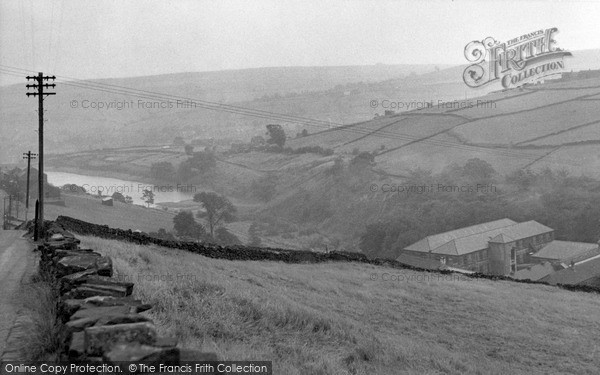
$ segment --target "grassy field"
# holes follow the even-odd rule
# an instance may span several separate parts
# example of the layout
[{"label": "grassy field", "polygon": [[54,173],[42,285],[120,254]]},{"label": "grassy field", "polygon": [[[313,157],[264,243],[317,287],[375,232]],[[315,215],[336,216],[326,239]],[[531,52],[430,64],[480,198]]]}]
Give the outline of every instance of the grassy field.
[{"label": "grassy field", "polygon": [[[75,195],[63,194],[65,206],[61,206],[45,204],[45,210],[44,215],[46,220],[54,220],[60,215],[68,216],[96,224],[106,225],[123,229],[140,230],[146,232],[154,232],[161,228],[168,230],[172,230],[174,213],[158,209],[146,208],[142,206],[122,203],[120,202],[114,202],[114,206],[106,206],[102,205],[100,199],[96,197],[84,195]],[[30,215],[34,214],[32,208]]]},{"label": "grassy field", "polygon": [[595,121],[600,117],[600,108],[591,101],[580,100],[558,104],[552,104],[553,115],[548,117],[548,108],[540,107],[525,113],[519,113],[476,121],[456,127],[454,131],[474,143],[483,144],[483,143],[504,144],[516,143],[556,132],[575,126]]},{"label": "grassy field", "polygon": [[596,374],[600,364],[600,348],[596,335],[600,328],[599,295],[571,292],[551,287],[453,277],[439,278],[422,273],[349,263],[303,264],[293,265],[275,262],[252,262],[215,260],[179,250],[140,246],[90,237],[81,237],[83,246],[97,249],[113,258],[117,278],[136,282],[134,296],[153,304],[154,308],[148,312],[157,324],[161,334],[177,336],[183,346],[216,352],[221,358],[229,360],[273,360],[275,374],[303,375],[316,374],[515,374],[553,373]]},{"label": "grassy field", "polygon": [[[147,233],[157,231],[162,228],[173,233],[173,218],[178,210],[190,210],[195,211],[199,209],[199,204],[192,201],[187,201],[168,205],[168,211],[118,202],[114,201],[114,206],[104,206],[97,197],[88,195],[77,195],[63,194],[65,207],[49,204],[45,204],[45,220],[55,220],[58,216],[62,215],[71,217],[92,223],[123,229],[140,230]],[[296,239],[288,240],[277,237],[272,238],[265,236],[261,237],[263,246],[282,247],[292,249],[307,248],[306,244]],[[227,228],[245,244],[249,241],[247,231],[252,222],[243,220],[227,224]],[[31,206],[28,214],[30,218],[34,216],[34,210]],[[244,209],[240,205],[236,202],[236,207]]]}]

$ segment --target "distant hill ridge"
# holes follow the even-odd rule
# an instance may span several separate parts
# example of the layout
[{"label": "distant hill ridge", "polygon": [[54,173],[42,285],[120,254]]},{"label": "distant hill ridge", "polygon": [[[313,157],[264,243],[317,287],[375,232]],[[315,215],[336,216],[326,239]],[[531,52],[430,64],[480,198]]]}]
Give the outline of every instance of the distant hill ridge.
[{"label": "distant hill ridge", "polygon": [[[169,94],[186,98],[236,104],[244,108],[320,120],[332,124],[353,124],[371,119],[377,114],[382,115],[385,109],[380,105],[373,109],[370,104],[371,100],[407,101],[454,100],[484,95],[492,89],[470,90],[462,81],[463,66],[452,67],[437,65],[377,65],[370,66],[265,68],[199,73],[182,73],[153,76],[71,82],[58,80],[57,95],[46,101],[46,152],[56,153],[115,147],[170,144],[177,135],[189,140],[203,138],[220,138],[239,141],[249,140],[253,135],[263,135],[267,123],[281,123],[292,136],[306,127],[310,134],[324,129],[323,125],[315,126],[287,123],[276,116],[250,116],[189,106],[184,108],[146,108],[144,104],[165,101]],[[20,162],[22,149],[37,149],[37,116],[34,103],[24,96],[24,84],[0,87],[0,162]],[[600,67],[600,50],[574,51],[574,56],[567,65],[568,69],[587,69]],[[126,103],[128,107],[97,108],[98,103]],[[126,94],[121,88],[147,91],[142,97]]]}]

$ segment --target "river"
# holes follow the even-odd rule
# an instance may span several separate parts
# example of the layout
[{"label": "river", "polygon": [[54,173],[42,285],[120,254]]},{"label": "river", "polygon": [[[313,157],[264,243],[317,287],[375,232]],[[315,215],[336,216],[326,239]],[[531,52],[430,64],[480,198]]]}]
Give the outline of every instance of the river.
[{"label": "river", "polygon": [[46,173],[49,183],[55,186],[61,187],[66,184],[74,184],[82,187],[90,194],[97,195],[100,190],[104,196],[111,196],[114,192],[118,192],[133,199],[133,204],[146,205],[142,198],[143,192],[146,188],[152,190],[154,194],[154,203],[158,204],[166,202],[177,202],[192,199],[194,194],[198,192],[194,186],[190,185],[169,184],[159,185],[155,185],[139,182],[106,177],[85,175],[63,172],[47,171]]}]

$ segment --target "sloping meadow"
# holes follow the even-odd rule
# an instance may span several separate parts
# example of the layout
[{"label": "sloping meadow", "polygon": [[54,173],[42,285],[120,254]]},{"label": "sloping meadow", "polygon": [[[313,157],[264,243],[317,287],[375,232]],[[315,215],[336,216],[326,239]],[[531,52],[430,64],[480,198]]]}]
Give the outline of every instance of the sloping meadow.
[{"label": "sloping meadow", "polygon": [[234,261],[209,258],[182,250],[81,236],[82,246],[96,249],[112,258],[116,279],[135,283],[134,296],[155,306],[148,312],[161,335],[176,336],[182,346],[216,353],[223,360],[273,360],[274,373],[297,374],[417,374],[434,372],[449,373],[538,373],[551,372],[593,374],[600,368],[599,349],[596,338],[600,325],[598,294],[574,292],[548,286],[468,278],[463,276],[429,273],[350,262],[305,263],[293,264],[271,261]]}]

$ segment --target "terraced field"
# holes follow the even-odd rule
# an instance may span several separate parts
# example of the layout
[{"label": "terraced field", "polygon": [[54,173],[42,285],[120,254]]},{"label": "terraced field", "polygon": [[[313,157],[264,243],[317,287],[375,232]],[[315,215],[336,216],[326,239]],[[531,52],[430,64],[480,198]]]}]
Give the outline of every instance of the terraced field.
[{"label": "terraced field", "polygon": [[571,128],[537,138],[528,142],[523,142],[523,145],[548,146],[554,146],[580,142],[591,142],[595,141],[600,142],[600,120],[593,122],[575,126]]},{"label": "terraced field", "polygon": [[584,101],[576,100],[568,102],[539,107],[523,113],[510,114],[474,121],[456,127],[453,131],[470,142],[477,144],[486,144],[503,145],[518,144],[527,140],[554,133],[573,127],[592,122],[600,119],[600,106],[593,106]]},{"label": "terraced field", "polygon": [[399,118],[393,117],[383,117],[369,121],[353,124],[342,127],[325,130],[310,134],[305,137],[290,140],[285,144],[293,148],[297,148],[318,145],[325,148],[332,148],[353,140],[357,138],[371,133],[383,127],[397,122]]},{"label": "terraced field", "polygon": [[364,135],[356,138],[337,147],[335,151],[349,152],[356,148],[360,150],[367,151],[379,150],[382,145],[385,147],[382,152],[398,147],[422,138],[448,130],[466,121],[458,116],[445,116],[443,121],[437,116],[403,116],[398,118],[395,122]]},{"label": "terraced field", "polygon": [[553,81],[538,85],[492,93],[485,96],[440,106],[435,101],[430,108],[406,112],[317,134],[287,143],[292,147],[307,146],[319,146],[333,148],[336,153],[348,154],[356,149],[371,152],[377,150],[376,160],[379,169],[392,174],[402,174],[417,167],[438,170],[453,162],[461,163],[475,156],[489,162],[500,172],[509,173],[518,168],[528,167],[534,169],[547,167],[577,171],[587,171],[598,178],[600,172],[592,155],[599,154],[600,147],[600,77],[576,81]]},{"label": "terraced field", "polygon": [[563,103],[567,103],[573,100],[595,94],[599,92],[600,88],[573,90],[566,91],[562,90],[551,91],[549,90],[538,90],[535,85],[530,88],[526,88],[522,90],[511,90],[500,94],[489,95],[479,100],[472,100],[473,107],[459,110],[454,110],[453,113],[459,114],[474,119],[482,119],[509,114],[517,114],[523,111],[529,111],[535,108],[546,108]]},{"label": "terraced field", "polygon": [[511,172],[516,168],[520,168],[537,159],[544,156],[549,150],[541,149],[508,149],[504,147],[487,147],[467,146],[461,143],[446,133],[422,141],[416,142],[388,153],[378,155],[376,159],[378,168],[394,174],[405,174],[410,170],[418,168],[439,172],[452,161],[462,165],[471,158],[479,158],[489,162],[497,172],[502,174]]},{"label": "terraced field", "polygon": [[[317,146],[333,149],[335,154],[329,158],[315,153],[302,154],[285,154],[254,152],[223,156],[219,162],[218,186],[239,185],[240,177],[249,182],[271,172],[289,172],[307,177],[328,166],[338,154],[349,158],[355,150],[372,152],[377,151],[376,159],[377,169],[385,173],[402,176],[411,169],[422,168],[438,171],[448,164],[462,163],[471,158],[477,157],[487,161],[500,173],[509,173],[519,168],[539,169],[543,168],[566,169],[575,174],[581,171],[594,177],[600,177],[596,156],[600,152],[600,77],[576,81],[560,81],[491,93],[479,98],[468,99],[465,103],[494,102],[495,106],[463,108],[438,106],[434,101],[431,108],[401,113],[330,129],[307,129],[311,131],[321,130],[300,138],[289,138],[284,146],[294,148]],[[156,148],[145,152],[133,149],[90,154],[81,153],[68,160],[60,156],[60,165],[98,171],[107,170],[128,175],[147,175],[151,163],[167,161],[177,165],[187,157],[180,149],[163,150]]]}]

